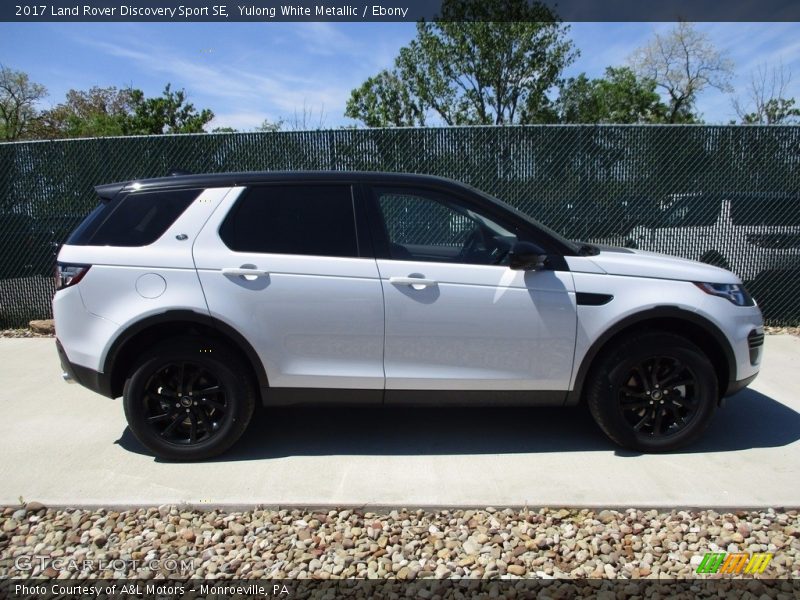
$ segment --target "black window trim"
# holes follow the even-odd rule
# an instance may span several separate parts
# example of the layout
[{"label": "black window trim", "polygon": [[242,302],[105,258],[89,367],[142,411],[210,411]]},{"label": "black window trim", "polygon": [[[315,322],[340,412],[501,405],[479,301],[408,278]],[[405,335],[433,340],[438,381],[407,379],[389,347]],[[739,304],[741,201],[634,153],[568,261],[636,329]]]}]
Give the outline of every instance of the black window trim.
[{"label": "black window trim", "polygon": [[218,225],[216,233],[221,243],[231,252],[259,254],[276,254],[278,253],[256,252],[235,250],[228,245],[222,235],[221,231],[224,225],[232,216],[250,192],[256,188],[278,187],[282,188],[293,187],[303,188],[316,187],[348,187],[350,191],[351,204],[356,242],[357,256],[335,256],[327,254],[284,254],[290,256],[319,257],[352,259],[375,258],[370,237],[364,214],[363,199],[358,181],[314,179],[309,181],[295,180],[282,180],[254,182],[243,185],[243,189]]}]

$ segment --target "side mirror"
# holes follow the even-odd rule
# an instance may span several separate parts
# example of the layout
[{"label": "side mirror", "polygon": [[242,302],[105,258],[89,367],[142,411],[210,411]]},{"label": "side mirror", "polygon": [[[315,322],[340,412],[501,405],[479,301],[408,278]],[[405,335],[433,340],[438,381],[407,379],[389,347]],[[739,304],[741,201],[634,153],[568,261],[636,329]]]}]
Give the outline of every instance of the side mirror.
[{"label": "side mirror", "polygon": [[540,270],[544,268],[547,258],[547,256],[543,249],[532,243],[519,241],[514,244],[509,254],[510,259],[509,264],[510,268],[516,270]]}]

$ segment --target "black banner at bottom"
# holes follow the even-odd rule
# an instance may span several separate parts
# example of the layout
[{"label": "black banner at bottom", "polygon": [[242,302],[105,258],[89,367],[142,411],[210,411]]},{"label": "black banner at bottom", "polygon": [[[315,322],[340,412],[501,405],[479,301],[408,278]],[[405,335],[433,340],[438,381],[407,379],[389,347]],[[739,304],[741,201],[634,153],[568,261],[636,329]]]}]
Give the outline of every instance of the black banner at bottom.
[{"label": "black banner at bottom", "polygon": [[424,579],[413,581],[389,580],[208,580],[200,579],[178,580],[89,580],[0,579],[0,599],[23,600],[89,600],[169,600],[211,598],[216,600],[239,599],[309,599],[330,600],[339,598],[366,599],[386,599],[419,598],[428,599],[551,598],[555,600],[577,598],[614,598],[638,596],[644,598],[664,598],[693,600],[699,598],[800,598],[800,579],[709,578],[703,579],[669,580],[665,579],[610,580],[592,579],[500,579],[486,580],[464,579]]}]

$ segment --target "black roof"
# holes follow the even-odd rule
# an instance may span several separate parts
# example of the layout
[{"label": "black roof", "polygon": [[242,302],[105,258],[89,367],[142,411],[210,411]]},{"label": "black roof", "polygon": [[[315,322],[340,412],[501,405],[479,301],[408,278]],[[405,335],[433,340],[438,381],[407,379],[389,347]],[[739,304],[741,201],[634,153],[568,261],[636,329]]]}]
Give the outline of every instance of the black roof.
[{"label": "black roof", "polygon": [[147,179],[140,179],[96,186],[97,193],[103,198],[111,198],[123,189],[150,190],[182,187],[196,187],[200,188],[217,187],[229,187],[262,183],[287,181],[288,182],[304,181],[309,182],[384,182],[412,184],[417,183],[437,184],[444,187],[464,187],[464,185],[451,179],[432,175],[400,173],[357,171],[265,171],[261,172],[242,172],[181,175]]}]

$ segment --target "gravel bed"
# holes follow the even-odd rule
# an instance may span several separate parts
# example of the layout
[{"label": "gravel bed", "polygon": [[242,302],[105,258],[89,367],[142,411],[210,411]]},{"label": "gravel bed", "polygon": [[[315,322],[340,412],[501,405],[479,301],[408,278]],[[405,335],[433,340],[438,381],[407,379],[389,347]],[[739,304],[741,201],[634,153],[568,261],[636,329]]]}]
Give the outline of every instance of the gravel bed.
[{"label": "gravel bed", "polygon": [[[119,577],[160,578],[179,575],[209,579],[272,578],[516,578],[626,578],[693,577],[704,552],[771,552],[775,555],[761,578],[800,577],[800,518],[797,510],[777,511],[773,509],[727,513],[704,511],[611,510],[505,509],[371,512],[358,510],[307,511],[303,510],[205,511],[169,506],[120,511],[106,510],[52,510],[31,502],[25,508],[9,507],[0,510],[0,577],[114,578]],[[19,557],[37,557],[29,571],[19,565]],[[52,559],[61,559],[60,571],[48,565]]]},{"label": "gravel bed", "polygon": [[44,334],[35,332],[28,328],[21,328],[17,329],[6,329],[0,330],[0,338],[24,338],[45,337],[49,338],[56,337],[52,334]]}]

